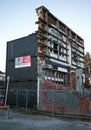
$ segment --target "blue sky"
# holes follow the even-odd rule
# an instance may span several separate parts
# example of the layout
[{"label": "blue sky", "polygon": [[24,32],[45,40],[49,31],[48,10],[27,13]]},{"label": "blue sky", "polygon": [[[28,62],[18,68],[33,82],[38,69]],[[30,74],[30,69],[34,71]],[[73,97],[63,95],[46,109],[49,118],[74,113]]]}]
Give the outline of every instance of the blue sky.
[{"label": "blue sky", "polygon": [[91,0],[56,0],[58,1],[52,0],[11,0],[3,0],[1,1],[0,2],[0,70],[5,72],[6,56],[6,49],[7,41],[10,41],[21,37],[26,36],[37,30],[37,26],[35,23],[37,20],[36,8],[42,5],[49,9],[49,11],[53,14],[59,19],[63,22],[75,32],[84,39],[85,51],[91,53],[91,49],[90,45],[91,39],[90,41],[91,35]]}]

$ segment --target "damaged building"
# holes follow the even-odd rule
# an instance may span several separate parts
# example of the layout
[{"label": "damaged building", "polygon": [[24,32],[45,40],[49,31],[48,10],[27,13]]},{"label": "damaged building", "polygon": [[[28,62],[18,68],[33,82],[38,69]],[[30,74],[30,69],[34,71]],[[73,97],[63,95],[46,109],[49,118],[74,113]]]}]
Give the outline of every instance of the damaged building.
[{"label": "damaged building", "polygon": [[79,69],[84,69],[84,40],[67,26],[53,15],[53,14],[50,13],[49,10],[42,6],[36,9],[38,16],[38,21],[36,22],[38,25],[38,58],[37,56],[38,73],[40,76],[39,78],[38,76],[39,86],[41,86],[42,81],[44,84],[45,80],[50,80],[59,84],[63,84],[64,86],[68,86],[76,90],[76,70]]},{"label": "damaged building", "polygon": [[[76,81],[80,79],[79,77],[81,76],[79,72],[78,78],[76,75],[77,69],[79,69],[83,70],[84,68],[84,40],[77,34],[72,30],[65,24],[53,15],[46,7],[42,6],[38,8],[36,10],[37,16],[38,14],[38,19],[36,23],[38,27],[38,30],[34,33],[28,36],[17,39],[7,42],[7,46],[6,67],[6,80],[8,75],[9,77],[9,89],[14,89],[12,90],[18,89],[22,89],[20,90],[26,89],[31,90],[35,90],[39,91],[42,86],[44,86],[47,81],[48,84],[48,82],[60,85],[61,83],[64,87],[68,87],[76,91],[78,83]],[[38,99],[35,96],[35,102],[36,104]],[[81,86],[83,82],[81,80]]]}]

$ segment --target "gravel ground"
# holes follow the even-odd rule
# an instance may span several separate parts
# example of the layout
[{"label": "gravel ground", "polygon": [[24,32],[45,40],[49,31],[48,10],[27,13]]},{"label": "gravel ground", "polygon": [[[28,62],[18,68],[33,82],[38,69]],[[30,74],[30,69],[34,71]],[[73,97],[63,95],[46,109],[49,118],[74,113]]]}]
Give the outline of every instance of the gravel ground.
[{"label": "gravel ground", "polygon": [[7,116],[7,111],[5,110],[0,110],[0,130],[91,130],[91,121],[86,122],[88,121],[72,120],[66,119],[51,117],[44,116],[34,115],[23,114],[18,112],[14,112],[10,111],[10,114],[8,119]]}]

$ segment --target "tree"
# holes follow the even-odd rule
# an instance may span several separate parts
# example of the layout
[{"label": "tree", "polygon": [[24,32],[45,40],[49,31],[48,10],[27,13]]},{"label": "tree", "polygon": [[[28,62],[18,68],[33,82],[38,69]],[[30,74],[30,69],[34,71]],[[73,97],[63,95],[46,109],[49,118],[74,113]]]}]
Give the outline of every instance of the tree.
[{"label": "tree", "polygon": [[86,82],[86,87],[89,86],[91,86],[91,81],[90,83],[91,79],[91,56],[89,52],[86,52],[84,59],[85,63],[85,72],[86,80],[85,84]]}]

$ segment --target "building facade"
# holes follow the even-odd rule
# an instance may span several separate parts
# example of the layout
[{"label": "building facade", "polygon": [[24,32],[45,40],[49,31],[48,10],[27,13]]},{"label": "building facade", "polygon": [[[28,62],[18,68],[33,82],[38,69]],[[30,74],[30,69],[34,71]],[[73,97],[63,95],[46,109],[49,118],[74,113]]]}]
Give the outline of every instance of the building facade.
[{"label": "building facade", "polygon": [[37,49],[37,34],[35,33],[33,34],[32,34],[28,36],[24,37],[8,42],[7,43],[7,50],[6,67],[6,77],[9,77],[9,88],[18,88],[22,89],[26,88],[30,88],[34,90],[35,89],[36,91],[37,85],[37,55],[36,57]]},{"label": "building facade", "polygon": [[[25,37],[21,38],[8,42],[7,43],[6,65],[6,79],[7,79],[7,76],[9,76],[9,89],[21,89],[35,90],[39,93],[40,88],[45,85],[46,82],[49,82],[60,85],[61,84],[65,87],[76,90],[76,70],[79,69],[84,69],[84,40],[66,25],[58,19],[51,13],[50,13],[48,9],[43,6],[42,6],[38,8],[37,7],[36,12],[38,16],[38,21],[35,23],[38,24],[38,29],[35,33]],[[37,100],[35,95],[35,99],[36,101],[35,102],[39,101]],[[6,85],[7,84],[7,80],[6,81]]]},{"label": "building facade", "polygon": [[46,80],[50,80],[59,84],[63,84],[65,86],[69,86],[73,88],[74,89],[76,89],[76,69],[84,69],[84,40],[78,35],[73,31],[66,25],[58,19],[51,13],[50,13],[48,9],[43,6],[40,7],[36,9],[36,10],[38,17],[38,21],[36,22],[38,25],[38,53],[39,55],[37,59],[38,59],[38,72],[40,76],[39,81],[39,86],[41,86],[41,83]]},{"label": "building facade", "polygon": [[5,73],[4,72],[0,72],[0,89],[5,88]]}]

